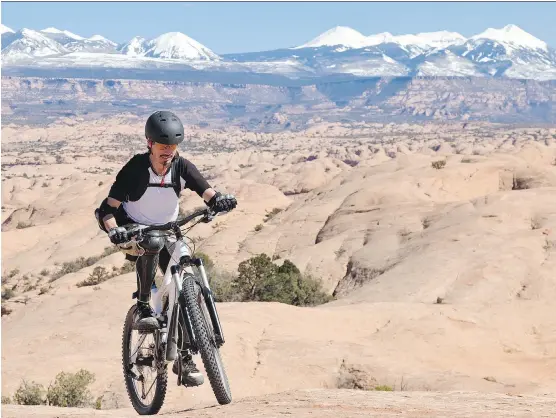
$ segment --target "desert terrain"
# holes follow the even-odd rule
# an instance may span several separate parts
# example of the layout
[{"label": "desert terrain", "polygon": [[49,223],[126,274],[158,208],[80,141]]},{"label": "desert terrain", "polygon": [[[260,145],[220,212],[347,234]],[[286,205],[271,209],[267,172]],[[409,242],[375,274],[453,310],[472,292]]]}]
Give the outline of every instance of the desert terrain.
[{"label": "desert terrain", "polygon": [[[397,123],[316,121],[296,131],[256,132],[237,126],[217,128],[188,124],[180,153],[195,163],[214,187],[237,195],[238,209],[190,231],[198,249],[209,255],[222,270],[235,273],[239,262],[264,252],[278,263],[287,259],[319,279],[334,301],[314,307],[298,307],[272,302],[221,302],[218,307],[227,342],[221,350],[235,400],[229,406],[218,407],[208,383],[193,390],[175,386],[173,374],[161,415],[202,417],[347,416],[467,417],[484,416],[556,416],[556,320],[553,313],[556,285],[556,128],[552,126],[517,126],[478,121],[449,120]],[[41,124],[2,123],[2,396],[12,395],[24,378],[47,386],[60,371],[90,370],[97,376],[90,392],[102,398],[102,410],[2,405],[3,416],[135,416],[126,394],[121,372],[121,329],[135,286],[134,273],[119,274],[96,287],[77,287],[99,264],[114,272],[124,265],[123,254],[104,252],[110,243],[96,225],[92,210],[104,199],[118,170],[129,157],[146,149],[143,137],[144,118],[130,112],[95,118],[65,117]],[[98,257],[92,265],[60,275],[64,263],[88,256]],[[184,191],[180,204],[185,212],[202,204],[197,195]],[[371,390],[386,384],[393,392]]]}]

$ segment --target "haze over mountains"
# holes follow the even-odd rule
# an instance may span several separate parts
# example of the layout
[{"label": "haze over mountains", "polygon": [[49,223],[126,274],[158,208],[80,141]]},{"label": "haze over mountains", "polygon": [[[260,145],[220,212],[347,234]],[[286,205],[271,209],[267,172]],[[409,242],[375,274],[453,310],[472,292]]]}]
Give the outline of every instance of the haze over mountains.
[{"label": "haze over mountains", "polygon": [[35,68],[35,75],[41,76],[40,70],[62,68],[78,69],[89,68],[108,68],[144,70],[188,70],[233,73],[271,74],[285,76],[291,79],[307,78],[311,79],[337,75],[361,77],[416,77],[428,76],[471,77],[499,77],[550,80],[556,79],[556,51],[544,42],[514,25],[510,24],[500,29],[491,28],[468,38],[458,33],[447,31],[401,35],[394,35],[388,32],[366,36],[348,27],[335,27],[301,45],[268,51],[219,55],[206,46],[180,32],[169,32],[149,40],[137,36],[120,45],[98,34],[87,38],[65,30],[50,28],[40,30],[22,29],[17,31],[2,25],[2,67],[12,75],[28,75],[25,69]]}]

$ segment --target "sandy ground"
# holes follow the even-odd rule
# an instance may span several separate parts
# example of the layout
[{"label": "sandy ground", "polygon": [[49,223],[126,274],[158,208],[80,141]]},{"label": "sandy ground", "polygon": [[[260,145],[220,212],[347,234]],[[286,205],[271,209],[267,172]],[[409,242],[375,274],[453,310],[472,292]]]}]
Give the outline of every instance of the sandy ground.
[{"label": "sandy ground", "polygon": [[[197,152],[188,154],[217,188],[237,194],[238,210],[191,231],[199,249],[209,254],[221,268],[234,273],[239,262],[263,251],[280,262],[286,258],[321,280],[326,290],[337,295],[334,302],[309,309],[274,303],[219,303],[218,307],[227,340],[222,352],[235,400],[231,406],[216,408],[209,384],[188,391],[170,384],[163,413],[197,416],[338,416],[550,416],[555,414],[556,374],[556,321],[553,314],[556,262],[556,130],[470,125],[465,133],[447,125],[345,127],[334,125],[296,134],[254,135],[250,133],[194,131]],[[115,120],[23,129],[3,128],[2,227],[2,290],[16,293],[1,305],[12,312],[2,316],[2,394],[12,395],[24,378],[47,386],[59,371],[91,370],[97,377],[90,390],[95,397],[103,395],[103,411],[68,411],[42,407],[3,406],[4,415],[81,416],[135,416],[126,397],[120,363],[121,328],[135,285],[134,273],[117,276],[95,288],[74,286],[99,265],[111,270],[123,266],[123,255],[112,254],[83,269],[51,280],[64,262],[99,254],[110,244],[96,226],[91,212],[107,193],[125,153],[98,153],[98,144],[108,143],[112,131],[130,136],[137,127]],[[395,393],[338,390],[347,378],[395,388]],[[203,144],[227,143],[234,150],[214,154],[203,151]],[[187,191],[180,201],[184,210],[198,206],[201,199]],[[142,142],[130,139],[128,152],[142,152]],[[431,163],[445,160],[445,166],[435,169]],[[84,128],[89,134],[87,141],[78,138]],[[278,213],[270,219],[265,215],[276,208]]]}]

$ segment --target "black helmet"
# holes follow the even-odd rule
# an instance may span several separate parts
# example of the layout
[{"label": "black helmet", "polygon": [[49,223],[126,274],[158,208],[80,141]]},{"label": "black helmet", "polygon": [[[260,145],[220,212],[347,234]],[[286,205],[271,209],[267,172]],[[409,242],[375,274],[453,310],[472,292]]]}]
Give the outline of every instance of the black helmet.
[{"label": "black helmet", "polygon": [[172,145],[181,143],[184,138],[184,128],[179,118],[174,113],[167,111],[157,111],[150,116],[147,121],[145,127],[145,134],[146,138],[154,142],[155,142],[167,145]]}]

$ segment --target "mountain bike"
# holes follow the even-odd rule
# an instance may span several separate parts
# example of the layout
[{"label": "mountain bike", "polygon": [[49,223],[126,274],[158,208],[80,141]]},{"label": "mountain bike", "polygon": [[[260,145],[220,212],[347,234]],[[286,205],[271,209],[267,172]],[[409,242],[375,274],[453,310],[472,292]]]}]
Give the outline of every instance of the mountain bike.
[{"label": "mountain bike", "polygon": [[[134,330],[133,325],[138,315],[136,303],[129,310],[125,319],[122,343],[122,359],[125,384],[131,403],[139,415],[157,414],[162,407],[166,393],[168,378],[168,364],[178,359],[178,386],[182,385],[182,354],[186,349],[193,355],[200,354],[213,391],[219,404],[229,404],[232,400],[230,387],[219,349],[225,342],[213,295],[202,259],[194,256],[194,250],[185,242],[184,234],[200,222],[210,222],[217,214],[208,209],[198,210],[187,217],[159,226],[148,226],[137,224],[124,225],[131,235],[131,244],[139,255],[155,255],[165,245],[171,246],[171,259],[165,273],[162,286],[151,289],[151,306],[160,326],[158,330],[146,332]],[[203,217],[184,231],[180,228],[198,217]],[[136,291],[132,297],[138,296]]]}]

